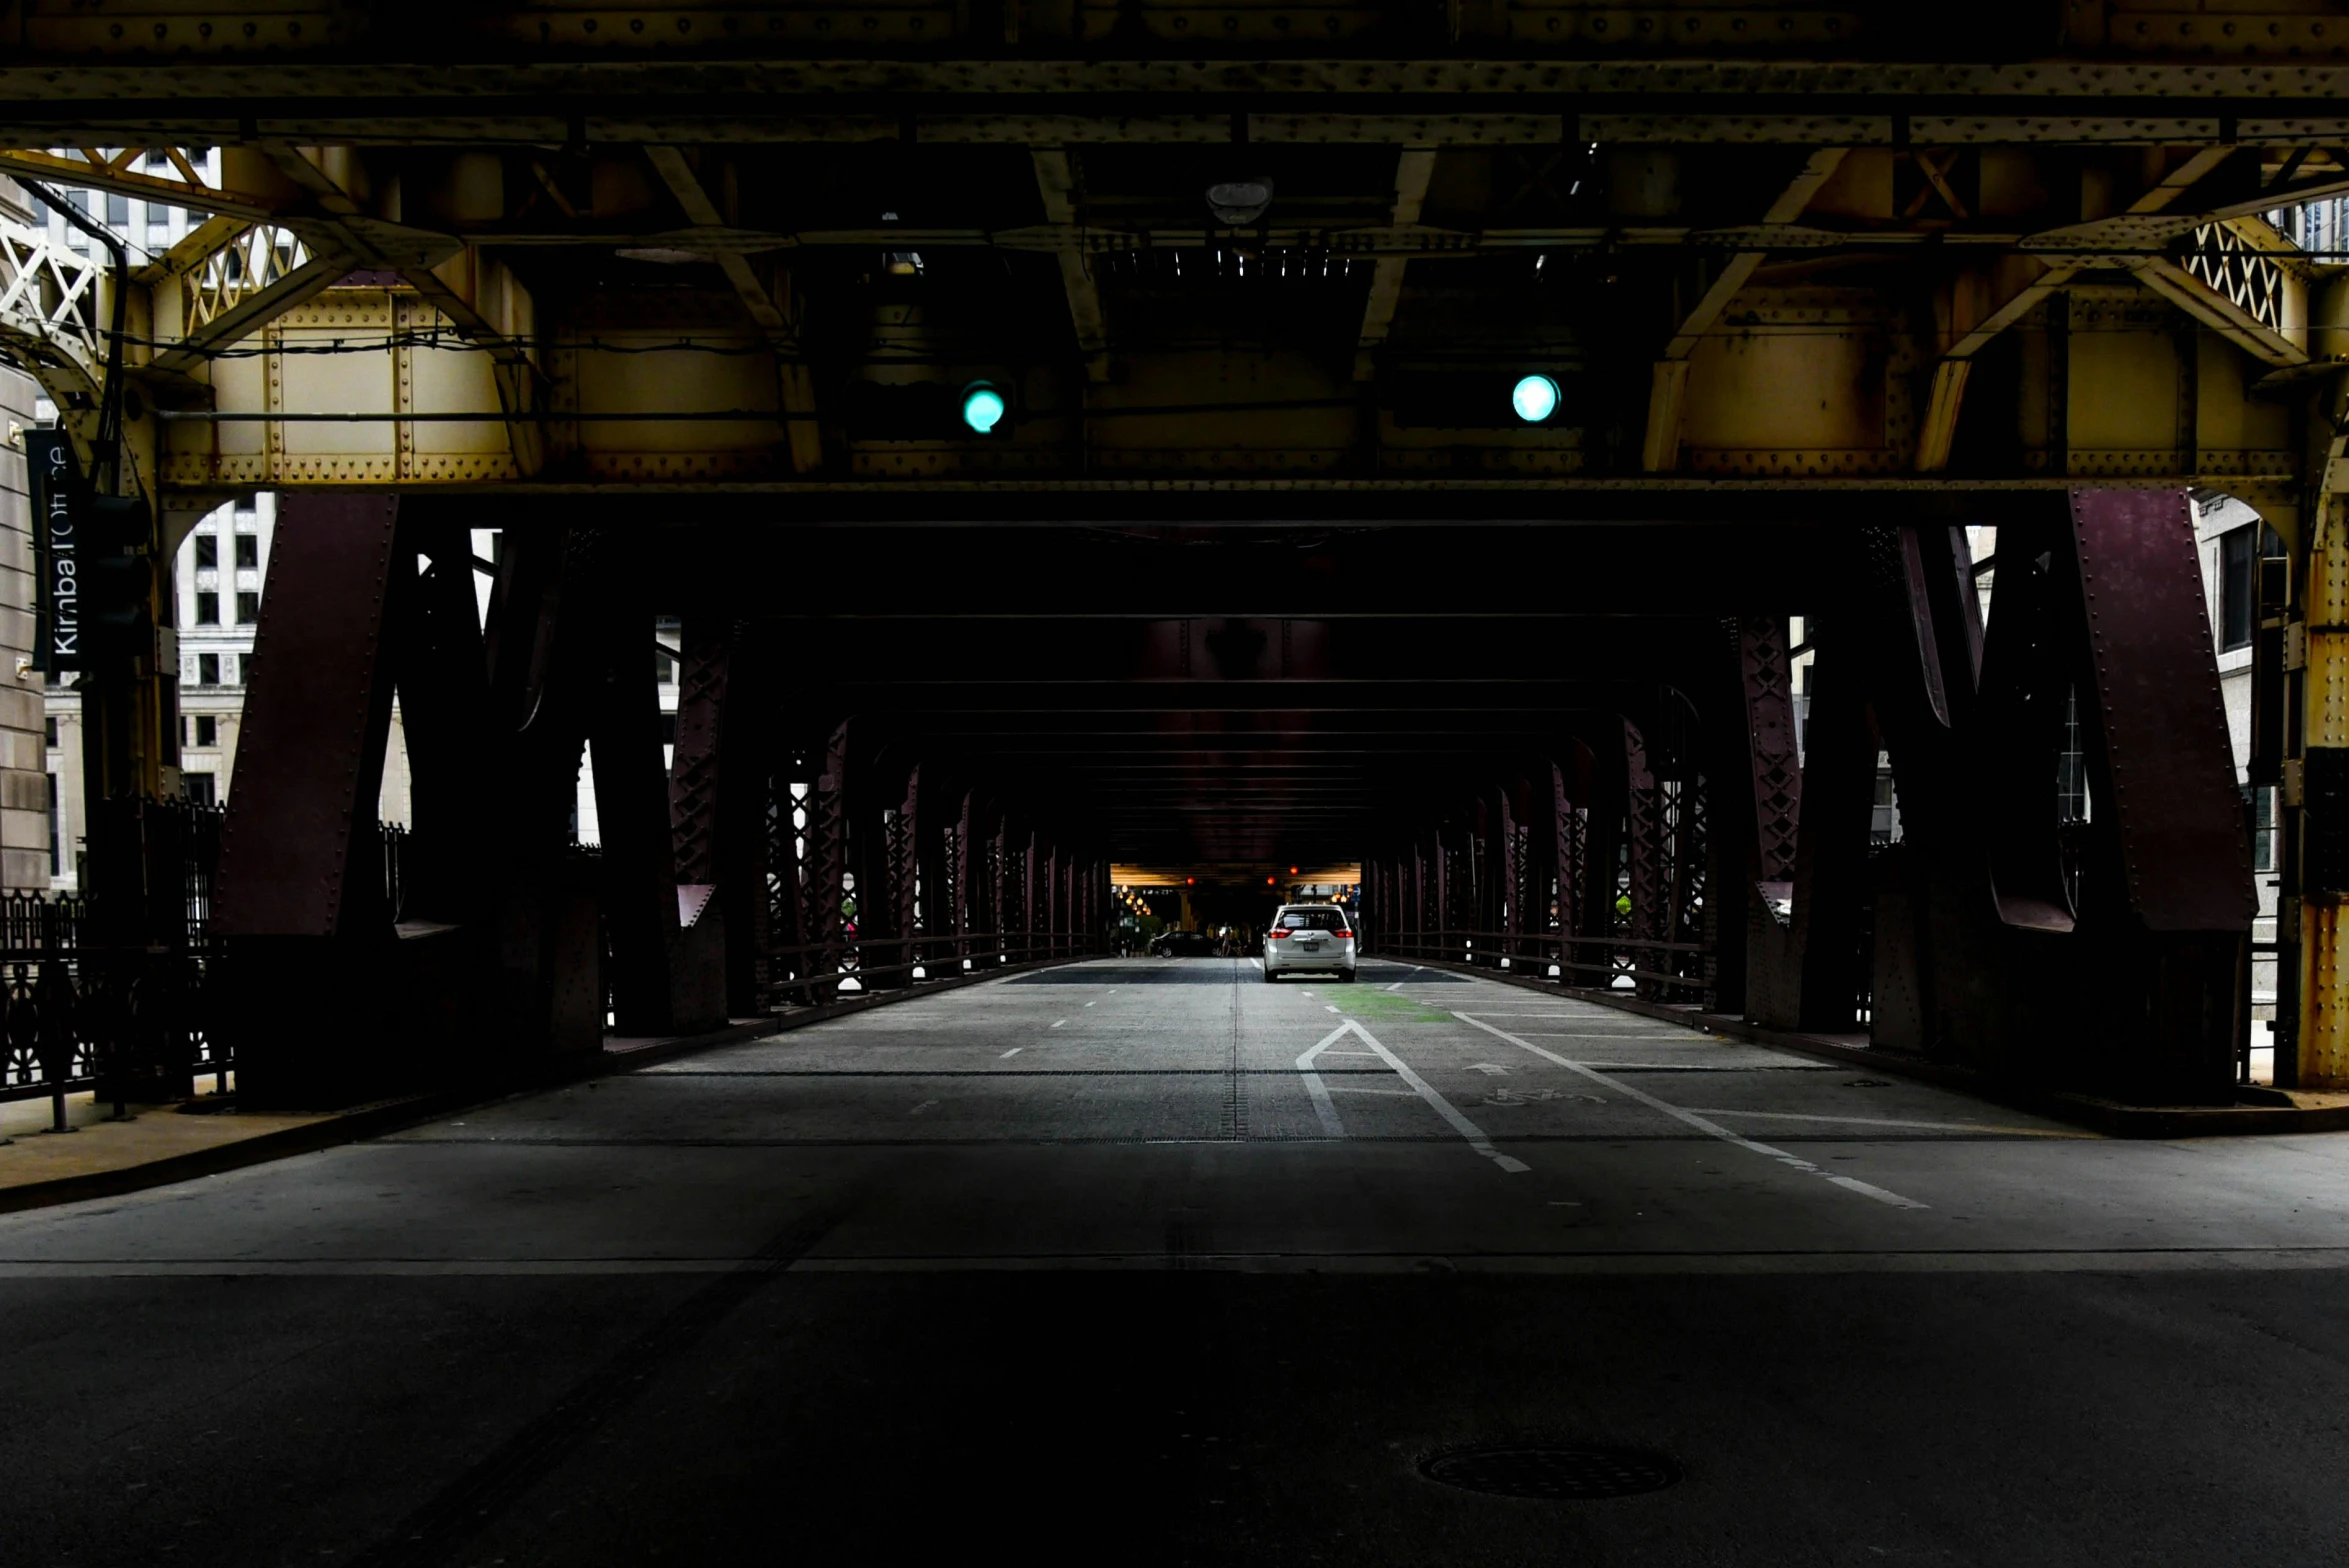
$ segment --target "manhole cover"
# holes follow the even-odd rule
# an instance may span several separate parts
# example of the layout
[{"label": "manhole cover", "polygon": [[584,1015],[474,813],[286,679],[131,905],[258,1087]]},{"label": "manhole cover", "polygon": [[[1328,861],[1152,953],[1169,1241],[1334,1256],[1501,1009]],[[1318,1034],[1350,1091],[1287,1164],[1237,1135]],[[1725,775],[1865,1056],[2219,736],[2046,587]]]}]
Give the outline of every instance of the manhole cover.
[{"label": "manhole cover", "polygon": [[1430,1457],[1420,1466],[1423,1475],[1442,1484],[1486,1494],[1547,1500],[1580,1500],[1628,1496],[1664,1489],[1681,1479],[1680,1467],[1668,1457],[1650,1451],[1606,1446],[1518,1443],[1460,1449]]}]

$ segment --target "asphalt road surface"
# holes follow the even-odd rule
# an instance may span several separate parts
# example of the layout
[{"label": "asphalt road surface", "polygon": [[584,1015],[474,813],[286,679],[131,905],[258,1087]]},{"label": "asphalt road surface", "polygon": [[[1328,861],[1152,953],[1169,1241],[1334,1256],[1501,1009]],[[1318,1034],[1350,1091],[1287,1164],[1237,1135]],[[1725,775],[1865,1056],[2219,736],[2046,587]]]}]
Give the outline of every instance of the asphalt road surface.
[{"label": "asphalt road surface", "polygon": [[[1367,961],[1357,983],[1263,980],[1248,960],[1116,960],[1022,975],[579,1086],[487,1105],[387,1138],[141,1194],[0,1219],[0,1564],[411,1565],[965,1561],[1299,1564],[2329,1564],[2349,1558],[2349,1136],[2149,1143],[2107,1140],[1962,1096],[1506,986]],[[1422,1467],[1481,1446],[1610,1446],[1662,1457],[1657,1490],[1570,1500],[1493,1496],[1432,1481]]]}]

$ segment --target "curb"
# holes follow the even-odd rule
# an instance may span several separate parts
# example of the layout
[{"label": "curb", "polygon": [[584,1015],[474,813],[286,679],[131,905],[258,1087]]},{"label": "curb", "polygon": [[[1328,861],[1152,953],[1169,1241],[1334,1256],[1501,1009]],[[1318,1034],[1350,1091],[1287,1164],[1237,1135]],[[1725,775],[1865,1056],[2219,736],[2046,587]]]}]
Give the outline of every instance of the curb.
[{"label": "curb", "polygon": [[1988,1078],[1970,1069],[1895,1055],[1817,1035],[1758,1026],[1727,1014],[1706,1013],[1600,990],[1561,986],[1552,981],[1439,960],[1402,958],[1374,953],[1367,956],[1403,962],[1595,1004],[1680,1025],[1690,1029],[1933,1084],[2008,1107],[2071,1122],[2114,1137],[2136,1139],[2316,1133],[2349,1130],[2349,1105],[2316,1107],[2251,1105],[2207,1106],[2139,1106],[2068,1091],[2042,1090]]},{"label": "curb", "polygon": [[373,1138],[450,1113],[596,1078],[618,1075],[710,1049],[764,1038],[917,997],[926,997],[1000,978],[1085,961],[1101,955],[1079,958],[1038,960],[845,999],[770,1018],[736,1021],[718,1030],[603,1051],[573,1063],[557,1063],[515,1080],[407,1096],[356,1106],[321,1121],[126,1167],[0,1188],[0,1214],[122,1195]]}]

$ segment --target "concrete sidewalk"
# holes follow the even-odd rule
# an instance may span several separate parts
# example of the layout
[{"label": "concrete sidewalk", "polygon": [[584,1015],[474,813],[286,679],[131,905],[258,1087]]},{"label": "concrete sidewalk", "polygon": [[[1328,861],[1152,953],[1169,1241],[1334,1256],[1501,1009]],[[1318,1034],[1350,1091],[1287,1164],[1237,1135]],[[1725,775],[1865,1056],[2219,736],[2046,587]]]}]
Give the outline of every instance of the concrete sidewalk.
[{"label": "concrete sidewalk", "polygon": [[115,1120],[113,1104],[84,1091],[66,1096],[68,1134],[52,1132],[53,1102],[48,1098],[0,1103],[0,1164],[0,1213],[135,1191],[368,1138],[467,1105],[570,1080],[626,1071],[682,1053],[761,1037],[782,1025],[781,1020],[738,1020],[723,1029],[698,1035],[662,1038],[607,1037],[599,1057],[531,1078],[410,1094],[322,1112],[255,1113],[208,1095],[174,1103],[130,1106],[127,1119]]},{"label": "concrete sidewalk", "polygon": [[8,1201],[17,1192],[115,1175],[139,1167],[215,1153],[249,1141],[334,1121],[332,1114],[269,1114],[205,1109],[205,1100],[191,1100],[184,1105],[133,1106],[131,1120],[113,1121],[113,1107],[86,1091],[66,1097],[67,1120],[73,1131],[62,1135],[51,1133],[52,1101],[45,1099],[0,1103],[0,1136],[14,1141],[0,1147],[0,1208],[19,1206]]},{"label": "concrete sidewalk", "polygon": [[1047,960],[957,974],[905,988],[843,995],[834,1001],[772,1016],[732,1020],[725,1028],[693,1035],[662,1037],[607,1036],[599,1056],[515,1079],[428,1091],[317,1113],[246,1113],[205,1096],[176,1104],[131,1106],[131,1120],[112,1120],[113,1107],[86,1090],[66,1097],[71,1134],[50,1134],[52,1100],[0,1101],[0,1151],[0,1213],[136,1191],[369,1138],[470,1105],[643,1067],[708,1048],[750,1041],[851,1014],[1078,960]]}]

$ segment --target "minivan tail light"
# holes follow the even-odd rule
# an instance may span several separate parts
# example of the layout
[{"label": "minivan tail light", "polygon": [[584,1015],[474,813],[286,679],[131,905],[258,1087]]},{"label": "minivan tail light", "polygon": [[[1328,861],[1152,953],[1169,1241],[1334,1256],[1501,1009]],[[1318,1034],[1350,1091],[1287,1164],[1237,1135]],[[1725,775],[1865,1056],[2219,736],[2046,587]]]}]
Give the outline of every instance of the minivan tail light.
[{"label": "minivan tail light", "polygon": [[1268,938],[1274,940],[1285,939],[1291,934],[1286,928],[1273,928],[1268,933]]}]

